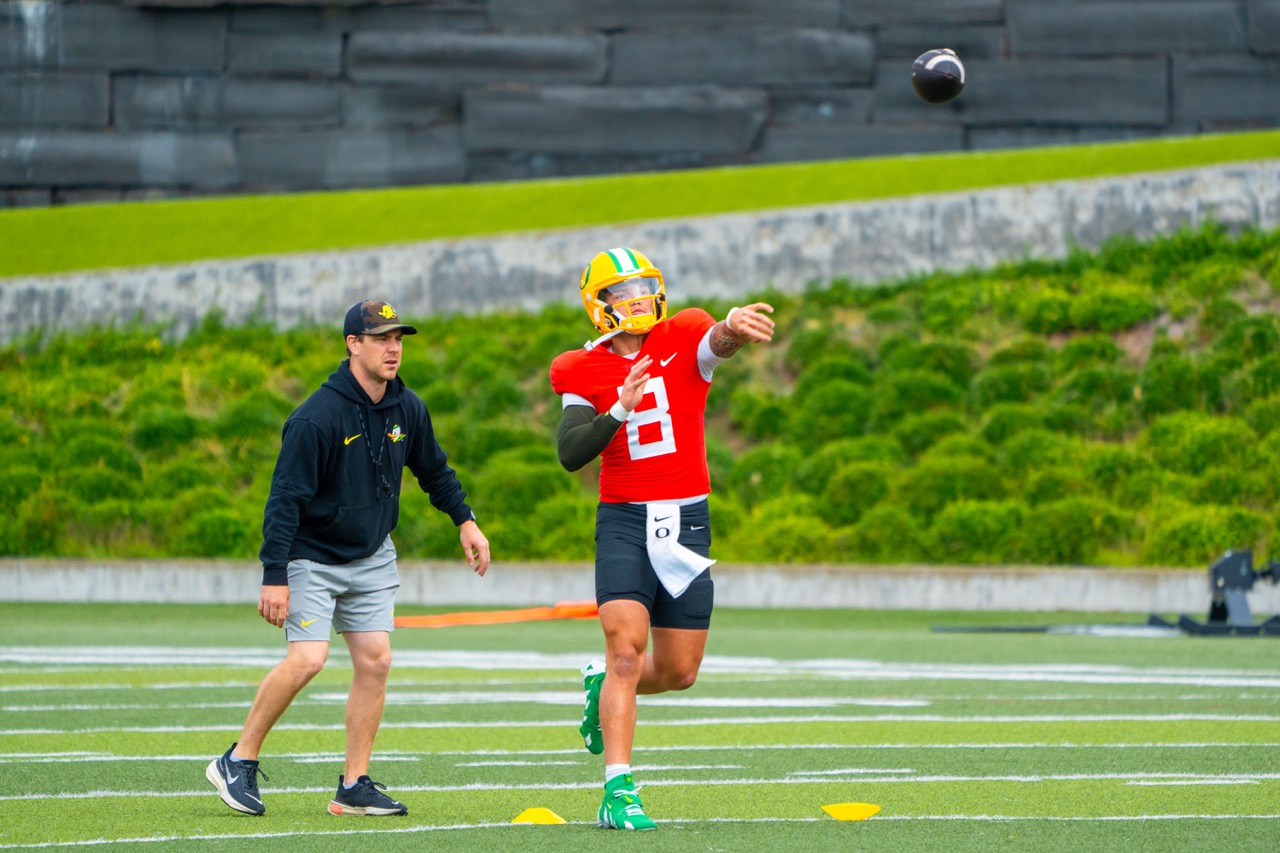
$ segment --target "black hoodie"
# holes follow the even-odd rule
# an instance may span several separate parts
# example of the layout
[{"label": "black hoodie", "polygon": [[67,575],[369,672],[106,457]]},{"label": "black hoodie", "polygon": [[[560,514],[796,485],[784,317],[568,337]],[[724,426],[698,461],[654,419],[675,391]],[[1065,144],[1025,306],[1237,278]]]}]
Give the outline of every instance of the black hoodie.
[{"label": "black hoodie", "polygon": [[383,398],[374,404],[356,380],[345,360],[327,381],[290,415],[284,426],[282,442],[264,515],[262,559],[264,585],[287,585],[287,562],[304,558],[332,566],[371,556],[397,524],[403,468],[409,467],[434,506],[459,525],[474,517],[456,475],[435,436],[425,402],[397,377],[388,383]]}]

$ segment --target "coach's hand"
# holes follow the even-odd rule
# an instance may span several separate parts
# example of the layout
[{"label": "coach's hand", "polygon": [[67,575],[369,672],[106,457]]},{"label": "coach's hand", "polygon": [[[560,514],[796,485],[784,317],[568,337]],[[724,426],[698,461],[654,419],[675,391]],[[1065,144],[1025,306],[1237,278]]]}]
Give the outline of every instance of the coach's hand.
[{"label": "coach's hand", "polygon": [[262,585],[258,609],[261,616],[267,621],[278,628],[284,627],[289,611],[290,594],[288,586],[272,586]]},{"label": "coach's hand", "polygon": [[487,570],[490,560],[490,547],[488,541],[474,520],[467,520],[459,527],[461,544],[468,564],[479,576],[483,576]]}]

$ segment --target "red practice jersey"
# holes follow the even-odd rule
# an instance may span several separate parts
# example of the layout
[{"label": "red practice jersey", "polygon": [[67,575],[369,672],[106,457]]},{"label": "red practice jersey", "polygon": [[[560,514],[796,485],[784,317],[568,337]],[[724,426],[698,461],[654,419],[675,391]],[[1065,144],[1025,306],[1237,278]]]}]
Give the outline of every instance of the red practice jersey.
[{"label": "red practice jersey", "polygon": [[[708,494],[710,487],[706,457],[704,427],[705,407],[710,384],[700,373],[697,358],[699,343],[716,321],[703,309],[690,307],[657,324],[646,337],[637,359],[646,354],[653,358],[643,398],[601,455],[600,495],[603,503],[671,501]],[[617,402],[621,388],[635,361],[603,347],[565,352],[553,360],[550,370],[551,385],[558,395],[571,393],[589,400],[599,414],[607,411]]]}]

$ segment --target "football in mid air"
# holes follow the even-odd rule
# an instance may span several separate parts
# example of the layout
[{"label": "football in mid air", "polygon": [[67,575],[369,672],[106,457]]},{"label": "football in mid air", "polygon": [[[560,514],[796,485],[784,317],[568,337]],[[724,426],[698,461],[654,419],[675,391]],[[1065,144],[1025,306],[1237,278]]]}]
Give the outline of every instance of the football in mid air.
[{"label": "football in mid air", "polygon": [[954,51],[949,49],[934,49],[921,54],[913,63],[911,75],[912,84],[919,97],[930,103],[939,104],[952,100],[960,94],[965,84],[965,69],[961,61]]}]

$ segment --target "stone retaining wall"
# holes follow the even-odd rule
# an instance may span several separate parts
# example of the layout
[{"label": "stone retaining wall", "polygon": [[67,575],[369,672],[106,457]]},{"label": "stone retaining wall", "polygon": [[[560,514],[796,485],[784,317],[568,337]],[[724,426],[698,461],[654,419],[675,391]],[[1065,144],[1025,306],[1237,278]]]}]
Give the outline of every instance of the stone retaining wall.
[{"label": "stone retaining wall", "polygon": [[368,250],[271,257],[9,279],[0,284],[0,342],[12,340],[32,328],[66,332],[95,323],[130,322],[167,323],[181,337],[215,309],[234,325],[254,318],[284,328],[310,323],[332,327],[352,303],[373,296],[393,302],[407,317],[513,308],[536,310],[547,303],[577,302],[576,282],[586,261],[603,249],[625,244],[641,249],[663,270],[671,298],[677,302],[708,297],[734,297],[770,286],[789,293],[837,279],[869,284],[935,271],[990,267],[1003,261],[1064,257],[1073,245],[1092,250],[1117,233],[1145,240],[1213,220],[1237,229],[1249,226],[1270,230],[1280,226],[1280,163],[1279,159],[1209,168],[856,203],[837,204],[615,226],[427,242]]},{"label": "stone retaining wall", "polygon": [[[890,610],[1054,611],[1157,613],[1186,613],[1202,621],[1207,616],[1210,599],[1207,571],[1076,568],[800,565],[741,565],[720,563],[714,569],[717,606],[759,608],[840,608]],[[0,601],[207,603],[257,603],[261,581],[261,566],[247,561],[80,560],[16,558],[0,560]],[[588,600],[595,596],[591,563],[495,563],[484,578],[477,578],[462,562],[402,560],[400,604],[514,607],[551,605],[561,601]],[[1280,587],[1260,581],[1248,595],[1250,607],[1257,619],[1280,612]]]}]

